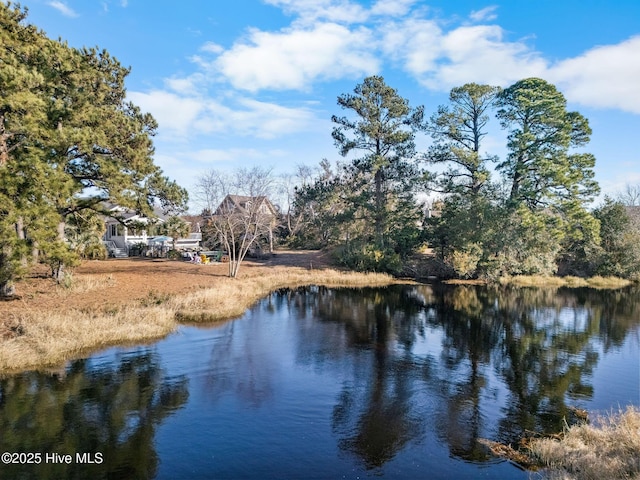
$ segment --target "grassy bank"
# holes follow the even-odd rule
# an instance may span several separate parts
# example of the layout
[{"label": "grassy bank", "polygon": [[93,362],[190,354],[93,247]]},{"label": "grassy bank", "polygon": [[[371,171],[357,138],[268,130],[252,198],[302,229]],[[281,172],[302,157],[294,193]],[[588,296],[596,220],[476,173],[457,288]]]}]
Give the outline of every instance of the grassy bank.
[{"label": "grassy bank", "polygon": [[[398,282],[392,277],[380,274],[345,273],[333,270],[309,270],[297,267],[276,267],[263,270],[258,274],[244,278],[213,277],[211,287],[181,295],[157,294],[151,292],[139,301],[113,305],[98,311],[86,308],[71,308],[51,311],[25,308],[18,313],[12,313],[0,332],[0,373],[57,365],[67,360],[79,357],[97,349],[113,345],[140,342],[161,338],[176,329],[180,322],[219,321],[239,316],[258,300],[273,291],[281,288],[308,285],[335,287],[383,286]],[[79,292],[98,291],[114,280],[108,276],[87,278],[77,277],[69,288],[57,290],[56,295],[71,297]]]},{"label": "grassy bank", "polygon": [[584,278],[568,276],[564,277],[537,276],[533,276],[522,275],[523,276],[505,277],[501,277],[498,282],[503,285],[512,285],[526,287],[587,287],[601,289],[611,289],[622,288],[631,285],[632,281],[616,277],[606,277],[596,276],[588,278]]},{"label": "grassy bank", "polygon": [[175,313],[178,321],[195,322],[211,322],[223,320],[240,316],[249,307],[272,291],[282,288],[293,288],[310,284],[332,287],[346,287],[383,286],[399,282],[388,275],[369,273],[343,272],[332,270],[318,270],[312,271],[296,268],[276,268],[270,275],[241,279],[221,278],[215,288],[195,292],[191,294],[173,298],[166,302]]},{"label": "grassy bank", "polygon": [[566,430],[560,439],[537,439],[530,444],[531,456],[547,468],[544,473],[545,478],[556,480],[601,479],[615,480],[630,479],[640,479],[640,409],[630,407],[623,411],[594,419],[591,423],[572,426]]},{"label": "grassy bank", "polygon": [[[497,283],[504,286],[509,285],[520,287],[535,287],[544,288],[567,287],[571,288],[584,287],[599,289],[615,289],[627,287],[633,283],[632,281],[617,277],[608,277],[596,276],[588,278],[569,276],[564,277],[533,275],[521,275],[517,276],[510,276],[500,277]],[[491,283],[484,280],[471,280],[453,279],[444,281],[445,284],[460,285],[487,285]]]}]

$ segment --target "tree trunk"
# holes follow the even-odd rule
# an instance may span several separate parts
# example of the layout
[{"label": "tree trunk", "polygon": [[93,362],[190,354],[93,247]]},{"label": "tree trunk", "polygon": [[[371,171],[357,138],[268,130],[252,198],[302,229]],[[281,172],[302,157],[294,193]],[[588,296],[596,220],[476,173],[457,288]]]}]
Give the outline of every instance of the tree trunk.
[{"label": "tree trunk", "polygon": [[[66,274],[63,261],[60,259],[55,267],[52,266],[52,275],[55,280],[58,284],[62,283]],[[57,231],[58,235],[58,240],[64,243],[65,238],[65,234],[64,232],[66,223],[62,220],[58,225]]]},{"label": "tree trunk", "polygon": [[0,113],[0,166],[4,166],[8,163],[9,155],[9,148],[8,143],[12,135],[6,131],[5,126],[5,115]]},{"label": "tree trunk", "polygon": [[[23,217],[18,217],[15,227],[17,236],[19,243],[23,243],[25,241],[26,237],[24,225],[24,221]],[[29,260],[27,256],[23,252],[20,258],[20,264],[22,268],[26,268],[28,266]]]},{"label": "tree trunk", "polygon": [[376,210],[374,215],[375,223],[375,233],[377,246],[382,249],[384,248],[384,225],[385,221],[384,202],[382,187],[383,187],[383,175],[382,168],[380,168],[376,171],[375,178],[375,206]]},{"label": "tree trunk", "polygon": [[12,281],[8,281],[6,282],[0,283],[0,298],[7,298],[15,296],[15,285]]},{"label": "tree trunk", "polygon": [[273,229],[271,224],[270,223],[269,230],[269,250],[270,254],[273,254]]},{"label": "tree trunk", "polygon": [[13,263],[11,261],[10,249],[6,247],[0,253],[0,298],[5,297],[10,297],[15,295],[15,288],[14,281],[15,272]]}]

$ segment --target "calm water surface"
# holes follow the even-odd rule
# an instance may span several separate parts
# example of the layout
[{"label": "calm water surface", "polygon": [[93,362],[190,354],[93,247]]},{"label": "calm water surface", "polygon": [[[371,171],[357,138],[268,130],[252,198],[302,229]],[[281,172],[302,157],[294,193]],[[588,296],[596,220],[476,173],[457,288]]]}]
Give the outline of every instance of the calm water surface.
[{"label": "calm water surface", "polygon": [[[553,432],[562,428],[563,420],[575,422],[573,407],[605,411],[640,402],[640,292],[636,289],[613,292],[589,290],[488,289],[481,287],[397,286],[384,289],[339,289],[309,288],[273,293],[238,320],[213,327],[184,327],[168,338],[151,346],[110,349],[49,374],[30,372],[0,379],[0,452],[41,452],[41,462],[27,465],[0,465],[0,478],[256,478],[334,478],[525,479],[529,476],[511,464],[490,457],[477,438],[516,443],[525,431]],[[69,465],[45,454],[73,455]]]}]

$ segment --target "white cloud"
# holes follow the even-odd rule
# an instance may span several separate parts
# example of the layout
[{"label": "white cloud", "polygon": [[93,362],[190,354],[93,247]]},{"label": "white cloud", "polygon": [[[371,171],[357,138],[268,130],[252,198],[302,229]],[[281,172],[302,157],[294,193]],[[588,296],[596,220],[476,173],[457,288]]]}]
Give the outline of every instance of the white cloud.
[{"label": "white cloud", "polygon": [[69,17],[74,18],[80,15],[63,2],[57,0],[53,0],[46,3],[50,6],[58,11],[65,16]]},{"label": "white cloud", "polygon": [[166,86],[175,93],[185,96],[195,96],[199,90],[201,90],[203,84],[207,84],[206,76],[198,72],[186,77],[172,77],[164,81]]},{"label": "white cloud", "polygon": [[389,24],[384,30],[383,51],[391,57],[398,52],[403,52],[398,59],[402,64],[403,68],[428,88],[445,91],[468,82],[484,83],[505,86],[516,80],[530,76],[539,76],[545,73],[546,62],[539,54],[522,42],[510,42],[504,40],[504,32],[501,27],[494,25],[461,26],[445,32],[437,21],[422,19],[408,19],[398,23]]},{"label": "white cloud", "polygon": [[309,128],[313,124],[314,117],[313,113],[305,108],[294,108],[284,107],[276,104],[263,102],[251,99],[242,99],[239,104],[245,108],[233,112],[232,118],[237,121],[239,125],[243,126],[247,133],[263,138],[272,138],[286,134],[292,133]]},{"label": "white cloud", "polygon": [[162,133],[171,135],[186,136],[194,123],[203,109],[202,103],[196,99],[182,97],[172,93],[163,91],[152,91],[148,93],[134,92],[128,92],[128,99],[140,107],[143,111],[150,112],[158,122]]},{"label": "white cloud", "polygon": [[640,162],[632,164],[628,163],[625,167],[624,172],[614,176],[611,178],[601,179],[599,182],[601,189],[600,199],[602,200],[606,194],[612,197],[616,197],[624,191],[628,185],[640,185],[640,171],[636,170],[634,172],[633,168],[637,168]]},{"label": "white cloud", "polygon": [[539,76],[544,73],[547,63],[538,53],[532,50],[525,43],[504,41],[502,28],[494,25],[463,26],[453,30],[445,35],[442,39],[443,59],[438,68],[430,77],[425,79],[425,84],[437,88],[457,86],[469,82],[484,83],[505,86],[519,79],[534,76]]},{"label": "white cloud", "polygon": [[636,36],[616,45],[598,46],[577,57],[559,62],[548,70],[548,79],[558,85],[569,100],[590,106],[605,108],[615,108],[633,113],[640,114],[640,90],[639,86],[640,72],[640,36]]},{"label": "white cloud", "polygon": [[234,87],[254,92],[263,89],[286,90],[284,89],[305,90],[317,79],[328,80],[349,77],[359,77],[376,72],[381,65],[371,49],[374,39],[370,31],[364,28],[352,30],[334,23],[321,23],[309,28],[293,28],[275,33],[256,30],[250,31],[248,40],[238,43],[218,57],[215,63],[218,70]]},{"label": "white cloud", "polygon": [[276,150],[265,150],[253,148],[230,148],[226,149],[202,149],[179,153],[178,156],[182,164],[189,163],[189,166],[195,166],[195,164],[209,164],[225,162],[235,162],[240,163],[249,161],[273,159],[283,155],[282,151]]},{"label": "white cloud", "polygon": [[128,97],[144,111],[150,112],[158,122],[160,136],[165,140],[184,140],[207,134],[229,134],[269,139],[309,129],[315,122],[315,114],[306,107],[293,108],[247,98],[226,98],[225,103],[211,98],[192,96],[158,90],[147,93],[130,92]]},{"label": "white cloud", "polygon": [[462,26],[445,31],[437,21],[423,19],[406,19],[399,22],[389,23],[383,30],[383,52],[389,57],[404,52],[397,60],[401,62],[403,68],[428,88],[444,91],[471,81],[495,85],[506,86],[520,79],[534,76],[541,77],[557,85],[569,100],[586,106],[617,109],[640,114],[640,91],[638,84],[640,73],[640,36],[635,36],[615,45],[598,46],[574,58],[565,59],[553,65],[540,53],[523,41],[506,41],[504,29],[497,25],[485,25]]},{"label": "white cloud", "polygon": [[425,73],[435,71],[437,67],[437,61],[441,54],[441,40],[443,33],[437,22],[431,20],[417,19],[409,19],[402,22],[387,23],[380,31],[384,35],[381,43],[383,52],[390,58],[401,63],[408,72],[419,78]]},{"label": "white cloud", "polygon": [[199,48],[201,49],[199,50],[209,53],[215,54],[219,54],[223,52],[224,48],[221,46],[213,42],[207,42]]},{"label": "white cloud", "polygon": [[297,16],[296,22],[304,24],[314,23],[321,20],[325,21],[343,23],[356,23],[365,21],[368,17],[369,13],[359,4],[345,0],[265,0],[265,2],[282,9],[286,13]]},{"label": "white cloud", "polygon": [[470,19],[476,22],[490,21],[494,20],[498,17],[495,13],[498,7],[497,5],[492,5],[494,6],[489,6],[477,11],[472,11],[470,15],[469,14]]},{"label": "white cloud", "polygon": [[396,17],[397,16],[405,16],[416,2],[416,0],[379,0],[371,7],[371,13],[375,15]]}]

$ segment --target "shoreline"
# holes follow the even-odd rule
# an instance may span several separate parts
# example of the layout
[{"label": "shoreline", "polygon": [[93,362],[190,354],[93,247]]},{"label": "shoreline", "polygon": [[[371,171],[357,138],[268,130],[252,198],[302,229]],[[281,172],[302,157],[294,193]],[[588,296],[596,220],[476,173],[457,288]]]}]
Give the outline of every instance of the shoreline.
[{"label": "shoreline", "polygon": [[478,439],[479,443],[486,448],[496,457],[506,459],[516,464],[525,471],[536,472],[539,478],[546,479],[578,480],[583,478],[596,479],[638,479],[640,474],[640,430],[640,408],[629,404],[624,410],[619,406],[617,411],[592,415],[585,411],[583,419],[555,434],[529,437],[524,437],[515,450],[512,446],[484,439]]},{"label": "shoreline", "polygon": [[561,277],[553,276],[524,275],[509,277],[501,277],[495,282],[474,279],[468,280],[458,279],[442,280],[442,283],[450,285],[459,285],[508,286],[523,287],[546,288],[556,288],[560,287],[573,288],[580,288],[584,287],[598,289],[616,289],[628,287],[634,283],[633,281],[617,277],[607,277],[597,276],[585,278],[572,276]]},{"label": "shoreline", "polygon": [[[261,267],[247,276],[234,279],[222,276],[211,276],[209,288],[196,288],[187,293],[165,293],[149,290],[146,296],[133,301],[116,303],[101,309],[82,306],[50,310],[34,307],[12,312],[4,323],[0,343],[0,375],[9,375],[28,370],[43,370],[60,367],[65,362],[114,346],[158,341],[185,324],[221,322],[237,318],[258,301],[276,290],[312,285],[331,287],[371,287],[411,283],[383,274],[368,274],[325,269],[312,270],[291,266]],[[95,294],[114,281],[110,276],[98,279],[92,278],[91,285],[82,287],[81,294]],[[77,292],[66,292],[57,286],[63,304],[65,297],[73,297]]]},{"label": "shoreline", "polygon": [[[266,262],[247,260],[238,279],[226,277],[227,264],[197,265],[178,261],[138,259],[98,261],[85,261],[72,275],[70,284],[65,287],[53,283],[44,270],[35,269],[33,274],[18,284],[19,296],[16,300],[0,302],[0,375],[13,374],[26,370],[58,368],[67,361],[89,355],[104,348],[157,341],[172,333],[181,325],[213,323],[237,318],[258,301],[277,289],[314,285],[330,287],[370,287],[416,283],[411,280],[395,278],[385,274],[348,272],[334,269],[318,251],[282,251]],[[514,277],[496,282],[498,286],[557,288],[561,287],[622,288],[633,283],[616,279],[583,279],[552,277]],[[443,283],[459,285],[488,285],[484,282],[458,280]]]}]

